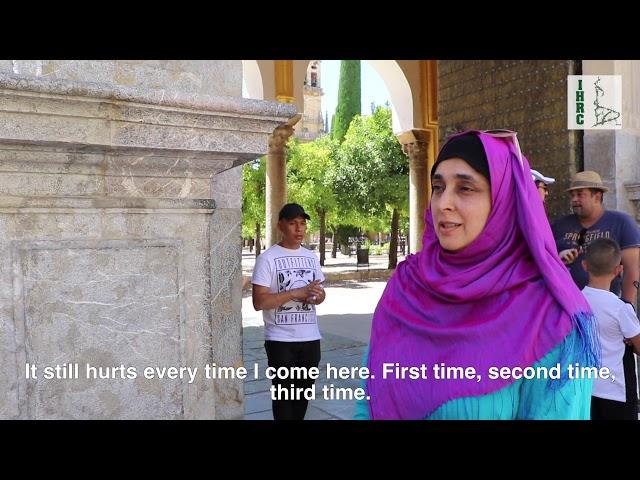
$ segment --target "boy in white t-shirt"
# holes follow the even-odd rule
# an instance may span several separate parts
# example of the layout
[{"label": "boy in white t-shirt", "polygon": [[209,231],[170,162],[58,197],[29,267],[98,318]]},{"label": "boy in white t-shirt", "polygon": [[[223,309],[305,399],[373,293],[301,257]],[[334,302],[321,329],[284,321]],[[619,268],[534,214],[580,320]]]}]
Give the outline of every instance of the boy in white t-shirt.
[{"label": "boy in white t-shirt", "polygon": [[[318,326],[315,306],[325,301],[325,292],[321,285],[325,278],[315,254],[301,246],[306,230],[306,222],[310,217],[299,204],[291,203],[284,206],[279,213],[278,227],[283,237],[282,241],[271,246],[257,258],[252,278],[253,289],[252,296],[254,308],[262,311],[265,325],[265,347],[269,367],[280,368],[291,371],[291,367],[303,367],[307,369],[318,366],[320,359],[320,332]],[[272,409],[275,420],[304,420],[308,402],[300,393],[313,387],[314,380],[309,378],[287,379],[273,378],[272,386]]]},{"label": "boy in white t-shirt", "polygon": [[633,307],[623,301],[610,291],[611,281],[622,272],[620,247],[613,239],[601,238],[592,242],[589,246],[582,264],[589,277],[589,283],[582,291],[589,303],[597,319],[600,343],[602,352],[602,366],[609,368],[611,379],[595,379],[592,393],[591,420],[637,420],[638,416],[636,395],[628,399],[625,384],[625,372],[623,368],[623,357],[625,349],[625,339],[633,345],[636,354],[640,354],[640,326]]}]

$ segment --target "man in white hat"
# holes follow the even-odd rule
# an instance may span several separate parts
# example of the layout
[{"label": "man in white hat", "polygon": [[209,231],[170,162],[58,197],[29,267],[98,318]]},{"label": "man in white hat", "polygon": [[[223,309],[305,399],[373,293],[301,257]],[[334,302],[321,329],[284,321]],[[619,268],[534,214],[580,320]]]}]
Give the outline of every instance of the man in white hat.
[{"label": "man in white hat", "polygon": [[617,276],[611,284],[611,291],[636,307],[637,290],[633,283],[639,280],[640,274],[639,262],[640,254],[640,232],[637,225],[631,216],[623,212],[606,210],[603,205],[603,195],[608,189],[603,183],[599,174],[593,171],[583,171],[576,174],[567,190],[570,194],[573,214],[562,217],[553,223],[552,229],[560,257],[567,266],[576,285],[582,290],[588,284],[588,275],[581,265],[586,248],[596,238],[610,238],[618,242],[622,250],[623,277]]},{"label": "man in white hat", "polygon": [[546,198],[549,194],[548,189],[548,185],[555,183],[555,179],[550,177],[543,176],[538,170],[531,169],[532,178],[534,181],[543,202],[546,202]]}]

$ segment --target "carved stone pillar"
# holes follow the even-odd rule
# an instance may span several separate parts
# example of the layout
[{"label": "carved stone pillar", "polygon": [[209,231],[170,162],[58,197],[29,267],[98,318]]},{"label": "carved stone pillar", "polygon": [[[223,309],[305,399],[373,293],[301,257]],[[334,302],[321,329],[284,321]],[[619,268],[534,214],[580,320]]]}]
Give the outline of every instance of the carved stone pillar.
[{"label": "carved stone pillar", "polygon": [[428,191],[428,155],[430,135],[429,131],[422,129],[413,129],[396,136],[402,145],[403,151],[409,158],[410,170],[410,184],[409,188],[410,198],[410,253],[414,253],[420,250],[422,246],[422,238],[425,226],[424,221],[424,213],[427,207]]}]

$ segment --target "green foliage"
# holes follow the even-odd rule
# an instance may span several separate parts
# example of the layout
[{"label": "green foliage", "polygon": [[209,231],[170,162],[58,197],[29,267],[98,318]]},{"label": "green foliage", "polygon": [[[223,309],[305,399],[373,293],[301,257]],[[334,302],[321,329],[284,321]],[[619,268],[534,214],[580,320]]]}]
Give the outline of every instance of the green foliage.
[{"label": "green foliage", "polygon": [[335,125],[335,112],[332,116],[331,121],[331,127],[330,132],[331,138],[335,139],[335,131],[334,133]]},{"label": "green foliage", "polygon": [[373,245],[369,248],[370,252],[370,254],[375,255],[377,255],[388,254],[389,250],[389,243],[384,243],[386,244],[378,245]]},{"label": "green foliage", "polygon": [[377,107],[373,115],[364,117],[355,116],[343,142],[337,150],[335,171],[333,179],[334,187],[340,201],[340,209],[344,214],[340,216],[345,222],[357,225],[366,230],[379,231],[389,231],[392,212],[395,207],[401,212],[408,213],[408,160],[392,131],[390,109],[383,107]]},{"label": "green foliage", "polygon": [[310,143],[301,143],[295,138],[289,141],[288,145],[287,170],[287,183],[288,201],[301,204],[307,211],[315,213],[312,217],[309,227],[309,231],[317,231],[319,227],[319,215],[324,209],[328,223],[335,221],[336,211],[336,199],[332,183],[335,152],[337,148],[336,142],[332,140],[330,136],[324,135]]},{"label": "green foliage", "polygon": [[361,113],[361,62],[358,60],[341,60],[337,108],[332,123],[332,136],[338,143],[342,142],[353,118]]},{"label": "green foliage", "polygon": [[266,156],[243,165],[242,174],[243,179],[242,198],[242,211],[243,215],[242,230],[242,238],[255,238],[256,223],[260,223],[262,227],[261,237],[264,238],[264,234],[266,200],[265,194],[266,188]]},{"label": "green foliage", "polygon": [[[305,210],[311,214],[311,219],[308,223],[308,232],[320,232],[320,246],[324,246],[328,232],[326,228],[336,221],[336,199],[332,183],[335,153],[337,149],[337,144],[328,134],[308,143],[301,143],[296,139],[291,140],[288,145],[288,151],[287,180],[289,201],[298,203],[304,206]],[[321,247],[320,254],[320,264],[324,265],[325,253]]]},{"label": "green foliage", "polygon": [[343,244],[348,244],[348,237],[354,237],[358,236],[360,232],[360,228],[358,226],[341,224],[336,226],[336,239],[338,243]]},{"label": "green foliage", "polygon": [[399,224],[399,228],[401,232],[408,232],[410,224],[410,220],[408,214],[406,215],[401,215]]}]

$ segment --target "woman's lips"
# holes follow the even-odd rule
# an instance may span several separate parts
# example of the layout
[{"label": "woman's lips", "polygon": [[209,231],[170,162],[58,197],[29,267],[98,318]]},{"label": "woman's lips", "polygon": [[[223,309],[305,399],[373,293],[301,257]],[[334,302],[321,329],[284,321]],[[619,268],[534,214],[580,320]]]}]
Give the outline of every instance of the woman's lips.
[{"label": "woman's lips", "polygon": [[461,225],[460,223],[452,222],[439,222],[438,226],[441,233],[445,234],[445,235],[454,233]]}]

